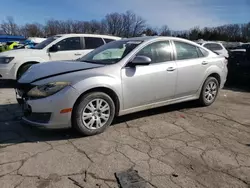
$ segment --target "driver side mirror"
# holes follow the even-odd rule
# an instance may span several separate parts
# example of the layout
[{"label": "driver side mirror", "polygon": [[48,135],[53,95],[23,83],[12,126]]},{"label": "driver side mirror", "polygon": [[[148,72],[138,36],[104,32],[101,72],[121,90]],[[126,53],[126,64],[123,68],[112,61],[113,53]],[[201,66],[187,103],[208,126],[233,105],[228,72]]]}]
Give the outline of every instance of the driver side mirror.
[{"label": "driver side mirror", "polygon": [[59,46],[55,44],[56,45],[54,45],[49,48],[49,52],[55,52],[59,51]]},{"label": "driver side mirror", "polygon": [[140,65],[142,66],[149,65],[151,62],[152,61],[151,58],[150,58],[146,56],[135,56],[133,60],[129,62],[130,67],[131,66],[135,66]]}]

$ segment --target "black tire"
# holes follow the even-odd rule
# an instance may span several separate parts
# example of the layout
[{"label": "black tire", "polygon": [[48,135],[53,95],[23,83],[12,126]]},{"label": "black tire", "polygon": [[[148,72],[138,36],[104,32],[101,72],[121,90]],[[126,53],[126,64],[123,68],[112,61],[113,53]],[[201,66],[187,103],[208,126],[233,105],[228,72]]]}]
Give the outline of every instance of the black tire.
[{"label": "black tire", "polygon": [[[74,128],[83,135],[86,136],[90,136],[102,133],[108,126],[110,126],[114,118],[115,114],[115,107],[114,102],[110,96],[102,92],[93,92],[87,94],[82,97],[81,98],[74,108],[73,110],[72,117],[72,122],[73,128]],[[85,126],[85,125],[83,122],[82,117],[83,111],[88,104],[95,99],[101,99],[108,103],[110,110],[109,109],[110,115],[107,121],[102,127],[94,129],[91,129]]]},{"label": "black tire", "polygon": [[23,65],[19,68],[19,69],[17,73],[17,80],[19,80],[24,73],[33,65],[32,63],[28,63]]},{"label": "black tire", "polygon": [[[201,91],[199,100],[202,106],[210,106],[212,103],[213,105],[213,103],[217,97],[219,90],[219,86],[220,88],[218,80],[214,77],[208,77],[204,83]],[[216,90],[215,88],[216,93],[214,97],[212,98],[214,99],[208,100],[206,97],[206,88],[209,86],[207,85],[212,83],[215,83],[216,85]]]}]

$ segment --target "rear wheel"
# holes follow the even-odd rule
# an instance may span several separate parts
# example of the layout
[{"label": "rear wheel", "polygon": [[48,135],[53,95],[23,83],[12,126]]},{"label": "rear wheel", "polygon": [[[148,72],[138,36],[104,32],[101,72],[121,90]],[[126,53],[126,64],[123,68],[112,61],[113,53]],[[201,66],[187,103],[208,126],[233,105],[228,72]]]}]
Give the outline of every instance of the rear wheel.
[{"label": "rear wheel", "polygon": [[219,83],[217,79],[213,77],[208,77],[205,82],[202,88],[202,89],[199,100],[200,100],[200,103],[204,106],[208,106],[212,104],[215,100],[217,96],[219,89]]},{"label": "rear wheel", "polygon": [[19,68],[19,69],[17,73],[17,80],[19,80],[24,73],[33,65],[32,63],[28,63],[23,65]]},{"label": "rear wheel", "polygon": [[82,97],[77,105],[74,109],[72,116],[72,121],[74,129],[75,128],[81,133],[84,135],[89,136],[101,133],[111,124],[114,118],[115,112],[115,106],[113,101],[110,96],[104,93],[100,92],[95,92],[84,95],[83,97]]}]

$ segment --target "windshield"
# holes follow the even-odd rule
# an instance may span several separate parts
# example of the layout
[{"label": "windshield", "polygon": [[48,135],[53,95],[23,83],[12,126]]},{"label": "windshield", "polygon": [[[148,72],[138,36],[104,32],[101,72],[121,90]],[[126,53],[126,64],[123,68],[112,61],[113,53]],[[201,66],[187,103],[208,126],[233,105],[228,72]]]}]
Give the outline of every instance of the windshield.
[{"label": "windshield", "polygon": [[79,61],[83,61],[92,63],[103,64],[113,64],[118,62],[124,58],[127,55],[140,44],[144,41],[134,40],[122,40],[120,41],[116,41],[108,43],[94,50],[88,54],[78,60]]},{"label": "windshield", "polygon": [[54,37],[50,37],[42,42],[33,47],[33,49],[43,49],[44,48],[51,43],[57,39],[61,37],[62,36],[52,36]]}]

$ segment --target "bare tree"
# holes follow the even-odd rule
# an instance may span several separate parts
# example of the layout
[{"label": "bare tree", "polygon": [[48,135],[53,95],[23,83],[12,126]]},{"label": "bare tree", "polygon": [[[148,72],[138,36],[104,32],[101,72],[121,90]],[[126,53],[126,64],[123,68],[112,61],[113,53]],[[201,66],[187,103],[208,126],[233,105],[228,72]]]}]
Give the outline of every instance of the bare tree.
[{"label": "bare tree", "polygon": [[141,33],[144,34],[147,36],[153,36],[158,35],[157,30],[152,28],[152,27],[149,26]]},{"label": "bare tree", "polygon": [[123,16],[121,14],[117,13],[110,13],[112,14],[107,14],[105,18],[106,26],[107,28],[107,32],[112,35],[114,35],[121,36],[123,29]]},{"label": "bare tree", "polygon": [[60,21],[52,19],[50,20],[48,20],[45,25],[45,35],[48,36],[52,36],[58,34],[62,33],[61,32],[61,25]]},{"label": "bare tree", "polygon": [[121,34],[125,37],[129,37],[133,36],[133,30],[134,24],[136,21],[136,16],[132,11],[128,11],[122,15],[123,17],[123,34]]},{"label": "bare tree", "polygon": [[23,35],[27,37],[38,36],[46,36],[46,37],[62,33],[85,33],[108,34],[114,35],[122,37],[128,37],[141,36],[143,33],[147,35],[155,35],[170,36],[168,35],[176,36],[193,40],[202,39],[207,40],[234,41],[240,41],[244,42],[246,41],[250,41],[250,22],[245,24],[231,24],[208,28],[201,29],[196,27],[189,30],[181,31],[171,31],[167,25],[163,25],[160,29],[150,27],[146,25],[146,21],[141,17],[137,15],[133,11],[128,11],[124,13],[115,13],[107,14],[104,19],[99,21],[95,20],[90,21],[74,20],[58,20],[50,19],[43,25],[36,23],[28,23],[23,26],[18,26],[14,21],[12,17],[7,17],[0,25],[0,34],[16,35],[19,34]]},{"label": "bare tree", "polygon": [[244,24],[241,26],[242,36],[246,41],[250,41],[250,22],[246,24]]},{"label": "bare tree", "polygon": [[171,31],[167,25],[165,25],[161,27],[160,31],[160,35],[163,36],[171,36]]},{"label": "bare tree", "polygon": [[34,24],[27,24],[24,26],[20,28],[20,34],[26,37],[43,37],[44,35],[44,29],[42,25],[37,23],[32,23]]},{"label": "bare tree", "polygon": [[5,21],[3,21],[1,25],[1,29],[3,32],[4,33],[8,35],[17,35],[19,34],[19,30],[18,26],[14,21],[13,17],[7,17]]},{"label": "bare tree", "polygon": [[141,35],[144,30],[146,27],[146,22],[142,17],[138,16],[136,16],[136,19],[134,24],[133,25],[133,35],[132,35],[133,37]]}]

